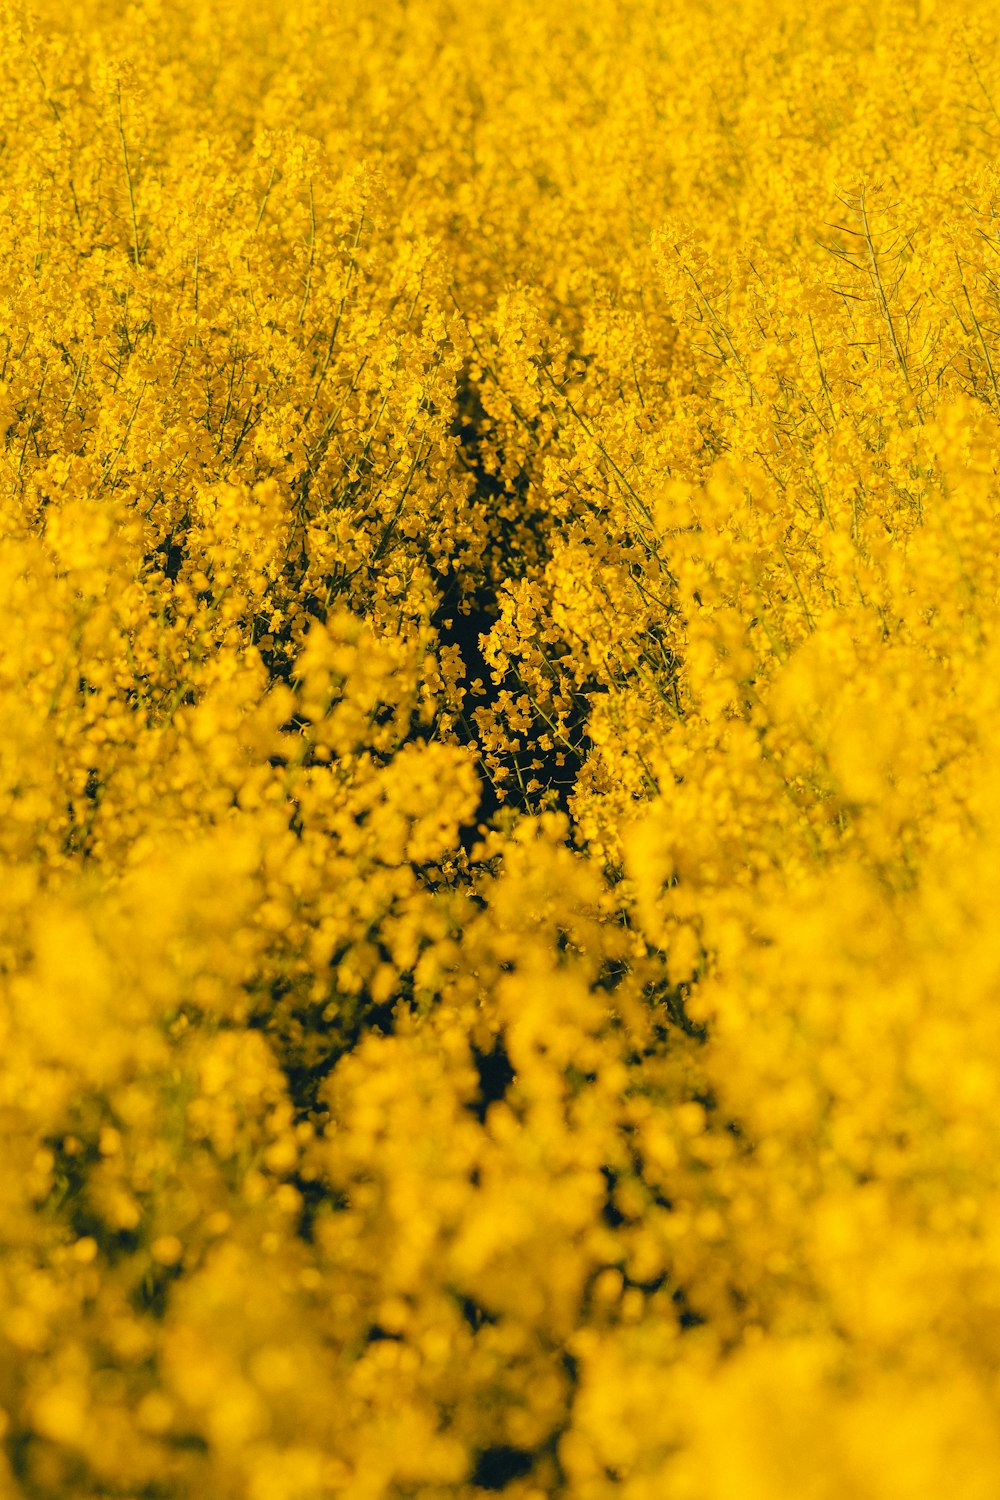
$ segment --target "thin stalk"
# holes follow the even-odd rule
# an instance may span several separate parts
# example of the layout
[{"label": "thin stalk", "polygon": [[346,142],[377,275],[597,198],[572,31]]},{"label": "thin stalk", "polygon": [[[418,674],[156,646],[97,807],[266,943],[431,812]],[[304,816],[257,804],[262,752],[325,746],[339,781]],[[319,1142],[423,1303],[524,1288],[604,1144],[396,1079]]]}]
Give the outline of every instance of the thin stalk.
[{"label": "thin stalk", "polygon": [[123,121],[120,82],[117,87],[117,106],[118,128],[123,157],[129,200],[132,224],[133,242],[133,255],[135,270],[139,270],[141,259],[133,182]]}]

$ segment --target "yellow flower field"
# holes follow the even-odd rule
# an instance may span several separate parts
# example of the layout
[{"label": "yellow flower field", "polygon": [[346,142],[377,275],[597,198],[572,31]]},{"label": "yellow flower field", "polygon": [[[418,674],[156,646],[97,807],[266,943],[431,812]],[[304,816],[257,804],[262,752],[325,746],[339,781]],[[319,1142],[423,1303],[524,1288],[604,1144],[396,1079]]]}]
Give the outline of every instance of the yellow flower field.
[{"label": "yellow flower field", "polygon": [[1000,13],[984,0],[478,0],[78,0],[3,0],[0,30],[0,1500],[801,1500],[997,1500],[1000,1466]]}]

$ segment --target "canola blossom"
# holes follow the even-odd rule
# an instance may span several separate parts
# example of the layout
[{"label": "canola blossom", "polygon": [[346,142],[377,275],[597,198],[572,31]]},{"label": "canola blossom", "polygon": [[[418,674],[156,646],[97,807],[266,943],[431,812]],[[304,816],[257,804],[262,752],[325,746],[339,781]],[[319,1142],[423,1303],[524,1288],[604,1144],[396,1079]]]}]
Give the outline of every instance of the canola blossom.
[{"label": "canola blossom", "polygon": [[2,0],[0,46],[0,1500],[867,1500],[996,1500],[1000,1476],[1000,18],[986,0],[479,0],[78,0]]}]

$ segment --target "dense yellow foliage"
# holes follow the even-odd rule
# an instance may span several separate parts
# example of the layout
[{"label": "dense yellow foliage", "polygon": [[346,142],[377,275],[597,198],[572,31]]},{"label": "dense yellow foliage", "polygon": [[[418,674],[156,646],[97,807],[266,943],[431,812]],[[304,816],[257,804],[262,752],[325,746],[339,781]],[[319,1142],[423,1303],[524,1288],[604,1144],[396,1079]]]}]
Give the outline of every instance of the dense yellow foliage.
[{"label": "dense yellow foliage", "polygon": [[583,0],[137,0],[42,0],[0,11],[0,1408],[2,1500],[462,1500],[492,1490],[522,1500],[997,1500],[1000,1462],[1000,43],[987,0]]}]

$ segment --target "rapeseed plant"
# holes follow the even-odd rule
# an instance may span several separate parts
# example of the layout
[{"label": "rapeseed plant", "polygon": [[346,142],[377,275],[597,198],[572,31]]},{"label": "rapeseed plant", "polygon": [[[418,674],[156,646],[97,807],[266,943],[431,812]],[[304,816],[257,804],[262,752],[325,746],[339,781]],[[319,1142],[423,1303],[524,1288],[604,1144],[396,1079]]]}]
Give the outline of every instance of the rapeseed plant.
[{"label": "rapeseed plant", "polygon": [[1000,344],[1000,64],[993,8],[949,3],[555,1],[327,0],[10,2],[0,7],[0,965],[0,1496],[30,1500],[461,1500],[496,1491],[518,1500],[993,1499],[1000,1489],[1000,1029],[1000,782]]}]

